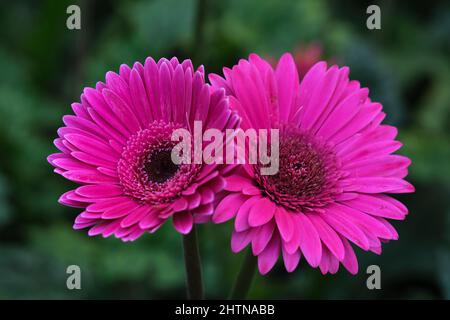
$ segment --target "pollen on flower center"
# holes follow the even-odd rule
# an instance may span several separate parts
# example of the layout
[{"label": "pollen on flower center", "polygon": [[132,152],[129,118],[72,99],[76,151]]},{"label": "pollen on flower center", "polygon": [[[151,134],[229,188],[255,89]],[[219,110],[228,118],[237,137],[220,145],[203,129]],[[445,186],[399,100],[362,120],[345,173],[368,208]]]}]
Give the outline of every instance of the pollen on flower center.
[{"label": "pollen on flower center", "polygon": [[279,170],[276,175],[261,175],[256,169],[256,177],[258,182],[266,193],[272,200],[289,209],[304,211],[323,206],[331,202],[338,193],[337,183],[340,173],[337,159],[332,148],[306,132],[293,128],[284,127],[280,129]]},{"label": "pollen on flower center", "polygon": [[178,196],[183,189],[190,184],[200,168],[200,165],[188,164],[176,165],[171,158],[171,152],[176,143],[171,140],[172,132],[182,126],[172,123],[166,123],[162,121],[155,121],[146,128],[141,130],[129,138],[118,163],[118,175],[125,194],[131,196],[140,201],[154,204],[165,203]]}]

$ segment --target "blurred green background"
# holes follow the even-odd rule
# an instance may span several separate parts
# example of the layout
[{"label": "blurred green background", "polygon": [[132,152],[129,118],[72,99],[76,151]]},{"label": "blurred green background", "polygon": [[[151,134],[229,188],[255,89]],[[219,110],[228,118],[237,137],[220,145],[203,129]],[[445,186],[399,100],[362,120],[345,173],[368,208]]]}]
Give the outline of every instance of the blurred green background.
[{"label": "blurred green background", "polygon": [[[360,273],[353,277],[341,268],[337,275],[322,276],[319,270],[309,268],[303,260],[295,273],[288,274],[281,263],[267,276],[256,276],[249,298],[324,298],[377,299],[404,298],[450,299],[450,7],[448,1],[410,1],[406,2],[380,1],[382,30],[366,29],[366,7],[375,2],[357,1],[202,0],[84,1],[19,1],[0,3],[0,151],[0,298],[60,298],[64,299],[133,298],[185,298],[185,291],[181,239],[169,223],[153,235],[145,235],[133,243],[124,244],[117,239],[89,238],[86,231],[72,231],[72,223],[79,210],[63,207],[56,202],[60,194],[75,186],[53,172],[45,157],[56,150],[52,144],[63,115],[71,112],[70,103],[78,100],[83,86],[92,86],[110,70],[118,71],[119,64],[145,60],[146,56],[192,58],[195,64],[204,64],[208,72],[220,72],[222,66],[230,66],[253,51],[275,60],[286,50],[312,60],[323,58],[351,68],[351,76],[370,88],[372,99],[381,102],[388,115],[386,121],[399,127],[399,138],[405,145],[400,152],[413,159],[409,179],[417,188],[417,193],[398,197],[411,209],[406,221],[394,222],[401,239],[384,246],[382,256],[357,250],[360,266]],[[226,298],[243,254],[231,254],[229,243],[231,227],[230,223],[221,226],[201,225],[199,229],[207,298]],[[72,264],[80,265],[82,272],[82,290],[66,290],[66,267]],[[380,265],[382,273],[382,290],[366,289],[366,267],[372,264]],[[66,29],[66,7],[71,4],[79,4],[82,15],[82,30]]]}]

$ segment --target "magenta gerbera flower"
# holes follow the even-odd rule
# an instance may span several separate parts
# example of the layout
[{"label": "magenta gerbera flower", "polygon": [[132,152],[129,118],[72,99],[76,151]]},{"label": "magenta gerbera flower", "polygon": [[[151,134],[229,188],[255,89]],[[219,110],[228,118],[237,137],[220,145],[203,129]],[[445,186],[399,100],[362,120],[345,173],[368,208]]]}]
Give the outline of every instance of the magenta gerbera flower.
[{"label": "magenta gerbera flower", "polygon": [[253,53],[248,60],[241,60],[232,69],[224,68],[224,79],[216,75],[210,75],[211,82],[215,88],[225,88],[230,97],[230,104],[242,117],[242,129],[279,128],[279,172],[275,175],[261,175],[260,165],[244,164],[238,172],[226,177],[226,188],[228,195],[219,203],[212,220],[218,223],[235,218],[234,229],[231,242],[232,250],[238,252],[251,243],[253,255],[257,256],[260,273],[265,274],[270,271],[281,254],[287,271],[295,270],[302,255],[312,267],[319,267],[323,274],[337,272],[340,263],[354,275],[359,268],[351,243],[365,250],[380,254],[381,243],[397,239],[398,234],[387,219],[403,220],[408,210],[403,204],[386,194],[414,192],[413,186],[405,180],[411,160],[403,156],[391,154],[401,147],[401,143],[395,140],[397,129],[392,126],[380,124],[385,117],[381,104],[370,101],[367,88],[361,88],[359,82],[348,80],[349,68],[328,67],[324,61],[315,64],[299,84],[299,76],[292,56],[288,54],[283,55],[275,70],[265,61]]},{"label": "magenta gerbera flower", "polygon": [[56,167],[55,172],[81,186],[62,195],[58,201],[64,205],[85,209],[75,220],[74,229],[89,228],[89,235],[115,236],[125,241],[134,240],[147,231],[154,232],[168,219],[172,218],[175,229],[183,234],[189,233],[194,223],[202,223],[210,220],[216,193],[222,189],[224,184],[220,165],[184,164],[176,165],[171,158],[171,151],[175,143],[171,140],[172,131],[181,128],[192,130],[194,121],[201,121],[204,129],[211,128],[222,130],[236,127],[239,119],[235,112],[231,112],[223,89],[216,90],[205,84],[203,67],[195,71],[190,60],[179,63],[177,59],[162,59],[157,62],[148,57],[144,65],[136,62],[132,68],[122,64],[119,74],[107,72],[105,83],[99,82],[95,88],[86,88],[81,96],[81,103],[72,104],[74,115],[63,116],[65,126],[59,129],[55,145],[61,152],[49,156],[48,161]]}]

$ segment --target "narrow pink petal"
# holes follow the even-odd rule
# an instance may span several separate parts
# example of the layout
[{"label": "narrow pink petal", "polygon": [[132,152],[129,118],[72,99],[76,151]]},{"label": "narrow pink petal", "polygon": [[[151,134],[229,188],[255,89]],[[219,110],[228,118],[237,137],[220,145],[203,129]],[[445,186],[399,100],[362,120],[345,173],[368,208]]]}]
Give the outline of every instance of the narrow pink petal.
[{"label": "narrow pink petal", "polygon": [[116,219],[127,215],[134,210],[138,208],[139,208],[139,204],[131,200],[124,200],[124,201],[115,205],[113,205],[105,209],[105,212],[102,213],[102,219]]},{"label": "narrow pink petal", "polygon": [[89,165],[72,158],[57,158],[52,161],[53,165],[59,168],[66,170],[77,170],[90,169],[94,169],[93,167]]},{"label": "narrow pink petal", "polygon": [[283,208],[279,206],[277,206],[275,213],[275,218],[277,226],[281,236],[284,241],[289,242],[292,238],[294,231],[294,222],[292,216],[291,218],[292,213],[287,211]]},{"label": "narrow pink petal", "polygon": [[298,250],[291,254],[292,253],[288,253],[283,247],[282,253],[284,262],[287,272],[293,272],[297,267],[300,260],[301,256],[300,250]]},{"label": "narrow pink petal", "polygon": [[362,89],[353,93],[340,103],[332,112],[319,130],[318,129],[317,135],[325,139],[331,138],[336,132],[350,122],[357,113],[362,99],[366,99],[368,92],[367,90]]},{"label": "narrow pink petal", "polygon": [[338,143],[347,139],[363,129],[365,127],[380,113],[382,108],[381,104],[377,103],[367,103],[362,107],[361,107],[359,111],[352,120],[343,127],[337,132],[333,136],[332,140],[334,143]]},{"label": "narrow pink petal", "polygon": [[301,128],[308,130],[313,127],[313,126],[323,113],[330,109],[329,102],[333,96],[335,88],[338,82],[339,76],[339,72],[338,67],[334,66],[327,71],[323,78],[316,86],[308,104],[304,111],[301,124]]},{"label": "narrow pink petal", "polygon": [[385,219],[377,217],[376,219],[380,222],[389,230],[390,234],[389,238],[383,238],[389,240],[391,239],[394,240],[398,240],[399,236],[398,233],[392,225]]},{"label": "narrow pink petal", "polygon": [[105,135],[102,129],[97,126],[94,122],[83,118],[71,115],[66,115],[64,116],[63,117],[63,121],[66,126],[70,128],[76,128],[90,133],[96,135],[100,135],[104,137],[105,137]]},{"label": "narrow pink petal", "polygon": [[278,93],[279,115],[281,123],[286,123],[291,112],[291,109],[295,95],[296,95],[299,87],[299,81],[298,72],[293,58],[291,54],[285,53],[280,59],[276,68],[275,74],[275,78],[278,85]]},{"label": "narrow pink petal", "polygon": [[141,229],[137,226],[136,226],[134,231],[133,231],[127,236],[121,239],[124,241],[133,241],[140,237],[140,236],[146,231]]},{"label": "narrow pink petal", "polygon": [[314,213],[308,215],[309,220],[310,219],[319,235],[320,238],[329,250],[337,259],[341,261],[343,260],[345,251],[342,243],[339,237],[336,233],[328,224],[324,222],[322,218]]},{"label": "narrow pink petal", "polygon": [[269,243],[264,250],[259,256],[258,254],[258,268],[261,274],[264,275],[268,273],[273,267],[278,259],[280,252],[280,239],[278,235],[274,235]]},{"label": "narrow pink petal", "polygon": [[183,68],[179,63],[175,68],[172,81],[172,87],[171,89],[172,93],[171,97],[172,105],[172,116],[173,120],[177,123],[182,123],[186,120],[185,99],[185,94],[186,96],[184,85],[185,87],[184,72]]},{"label": "narrow pink petal", "polygon": [[225,197],[218,205],[215,211],[212,219],[214,223],[221,223],[227,221],[232,218],[235,217],[239,209],[242,205],[248,198],[248,197],[240,193],[235,193]]},{"label": "narrow pink petal", "polygon": [[225,190],[230,191],[236,192],[238,191],[242,191],[243,188],[253,186],[253,184],[251,180],[243,176],[239,175],[233,175],[225,178]]},{"label": "narrow pink petal", "polygon": [[267,197],[264,197],[259,200],[255,202],[252,206],[249,211],[248,222],[250,226],[255,227],[260,226],[270,221],[274,216],[276,208],[276,204]]},{"label": "narrow pink petal", "polygon": [[201,195],[202,201],[201,199],[201,204],[208,204],[214,201],[215,197],[214,193],[208,188],[203,188],[199,190],[199,191]]},{"label": "narrow pink petal", "polygon": [[[367,143],[359,147],[355,147],[350,144],[348,149],[344,149],[341,153],[343,162],[348,163],[355,161],[357,159],[361,159],[378,157],[382,155],[387,155],[392,153],[398,150],[402,147],[402,143],[398,141],[393,140],[371,141],[370,138],[367,138]],[[363,137],[358,140],[364,139]]]},{"label": "narrow pink petal", "polygon": [[189,196],[186,197],[186,198],[188,202],[188,209],[191,210],[198,207],[200,205],[201,201],[201,195],[198,193],[194,193],[193,195]]},{"label": "narrow pink petal", "polygon": [[359,194],[356,198],[341,202],[350,207],[352,207],[366,213],[370,214],[374,216],[378,216],[398,220],[403,220],[408,212],[406,208],[403,205],[401,209],[388,200],[389,196],[379,195],[371,195]]},{"label": "narrow pink petal", "polygon": [[147,230],[152,228],[160,224],[161,220],[158,216],[158,213],[155,211],[150,210],[149,212],[147,209],[147,213],[139,222],[139,227],[142,229]]},{"label": "narrow pink petal", "polygon": [[336,274],[339,268],[339,260],[334,256],[330,254],[329,253],[330,261],[329,266],[329,270],[330,274]]},{"label": "narrow pink petal", "polygon": [[191,214],[187,212],[180,212],[173,215],[173,224],[176,230],[182,234],[187,234],[192,230],[193,224],[193,219],[192,214]]},{"label": "narrow pink petal", "polygon": [[356,256],[349,242],[343,237],[341,237],[341,240],[344,246],[345,250],[345,255],[344,259],[342,263],[347,270],[353,275],[357,274],[358,270],[358,264]]},{"label": "narrow pink petal", "polygon": [[98,120],[100,118],[107,123],[125,137],[129,136],[130,132],[121,122],[117,117],[114,112],[112,112],[111,108],[106,102],[103,95],[99,92],[93,89],[89,88],[84,88],[84,95],[92,108],[98,116],[97,118],[88,108],[89,113],[96,123],[103,126]]},{"label": "narrow pink petal", "polygon": [[209,216],[213,215],[214,211],[214,205],[211,203],[207,203],[209,204],[202,205],[190,211],[194,216],[194,217],[200,215],[205,216]]},{"label": "narrow pink petal", "polygon": [[283,248],[287,253],[292,254],[293,254],[299,249],[300,245],[301,236],[300,231],[301,233],[299,226],[298,227],[297,216],[296,218],[294,213],[294,216],[291,217],[293,226],[293,233],[291,238],[288,242],[284,241],[282,242]]},{"label": "narrow pink petal", "polygon": [[88,233],[89,236],[95,236],[101,234],[107,227],[110,223],[111,222],[103,222],[101,223],[96,225],[89,230]]},{"label": "narrow pink petal", "polygon": [[111,122],[110,123],[111,119],[106,119],[96,111],[92,108],[88,107],[88,111],[90,115],[94,121],[109,137],[114,139],[123,145],[126,141],[130,134],[126,129],[121,129],[123,128],[117,119],[113,119],[118,123]]},{"label": "narrow pink petal", "polygon": [[255,230],[251,229],[244,231],[240,232],[233,230],[231,240],[231,248],[234,253],[235,253],[239,252],[249,244],[252,240],[253,235]]},{"label": "narrow pink petal", "polygon": [[297,219],[297,225],[299,229],[300,235],[300,247],[302,252],[309,264],[313,267],[317,267],[321,261],[322,249],[320,238],[315,228],[307,216],[300,212],[297,212],[295,216]]},{"label": "narrow pink petal", "polygon": [[76,208],[85,208],[87,204],[87,203],[77,201],[69,199],[67,195],[74,191],[71,190],[61,195],[58,201],[60,204]]},{"label": "narrow pink petal", "polygon": [[273,223],[267,223],[264,225],[256,228],[253,237],[252,243],[252,247],[253,255],[258,255],[265,249],[272,237],[275,227]]},{"label": "narrow pink petal", "polygon": [[357,245],[363,249],[368,250],[370,246],[369,245],[368,240],[364,233],[356,226],[352,222],[348,221],[340,216],[339,208],[332,206],[326,210],[325,213],[320,213],[320,215],[324,220],[327,223],[337,232]]},{"label": "narrow pink petal", "polygon": [[76,116],[80,117],[89,121],[91,120],[90,116],[86,109],[82,104],[78,103],[72,103],[71,106]]},{"label": "narrow pink petal", "polygon": [[76,190],[72,190],[72,191],[67,192],[64,194],[67,199],[84,203],[93,203],[97,201],[97,199],[88,198],[81,196],[76,193]]},{"label": "narrow pink petal", "polygon": [[323,253],[322,252],[322,257],[319,266],[321,273],[324,275],[328,273],[330,265],[330,261],[331,255],[328,250],[325,249]]},{"label": "narrow pink petal", "polygon": [[140,129],[140,125],[134,113],[130,108],[128,103],[124,101],[121,97],[114,92],[105,88],[102,93],[105,100],[108,104],[117,117],[132,134]]},{"label": "narrow pink petal", "polygon": [[399,178],[387,177],[360,177],[358,178],[348,178],[342,181],[344,191],[356,191],[362,193],[410,193],[415,191],[414,187],[408,182],[404,180]]},{"label": "narrow pink petal", "polygon": [[143,206],[139,207],[131,212],[130,214],[121,221],[121,227],[126,228],[136,224],[148,214],[151,209],[151,207],[147,206]]},{"label": "narrow pink petal", "polygon": [[70,153],[70,155],[79,160],[89,165],[97,167],[98,166],[109,167],[113,167],[116,165],[112,162],[108,161],[95,156],[96,155],[92,155],[79,151],[74,151]]},{"label": "narrow pink petal", "polygon": [[147,96],[147,94],[145,90],[144,83],[138,71],[134,67],[130,75],[130,90],[131,96],[133,103],[135,112],[137,116],[138,120],[143,127],[146,127],[151,120],[151,114],[149,102]]},{"label": "narrow pink petal", "polygon": [[77,147],[81,151],[99,157],[107,161],[115,162],[119,159],[119,155],[108,145],[103,143],[99,140],[97,140],[78,134],[67,134],[64,138],[68,140],[72,144]]},{"label": "narrow pink petal", "polygon": [[116,183],[117,179],[110,177],[106,176],[95,170],[90,170],[85,169],[81,170],[72,170],[64,172],[62,175],[66,178],[72,181],[80,183],[93,183],[91,184],[97,183],[101,184],[106,183]]},{"label": "narrow pink petal", "polygon": [[248,222],[249,213],[250,209],[254,206],[255,203],[261,199],[261,197],[257,196],[248,199],[241,207],[238,212],[236,216],[235,223],[235,230],[239,232],[246,230],[251,227],[250,226]]},{"label": "narrow pink petal", "polygon": [[192,195],[196,192],[198,187],[199,187],[199,184],[194,182],[195,183],[191,183],[187,188],[182,191],[182,195],[187,196]]},{"label": "narrow pink petal", "polygon": [[180,197],[172,203],[171,207],[174,212],[178,212],[182,211],[187,210],[188,206],[188,202],[184,197]]},{"label": "narrow pink petal", "polygon": [[245,186],[242,190],[242,192],[243,194],[253,196],[260,195],[262,194],[261,189],[255,186]]},{"label": "narrow pink petal", "polygon": [[[290,112],[289,121],[292,123],[299,124],[305,110],[304,106],[309,105],[310,98],[312,93],[317,84],[323,77],[326,71],[327,65],[324,61],[322,61],[315,64],[306,74],[300,84],[299,91],[299,100],[297,104],[297,108],[295,108]],[[302,105],[303,107],[299,109]]]},{"label": "narrow pink petal", "polygon": [[[130,105],[131,103],[131,98],[129,89],[128,85],[123,78],[118,75],[117,73],[110,71],[109,70],[106,74],[106,86],[113,92],[121,99],[125,102]],[[129,77],[129,71],[127,73]],[[127,66],[128,70],[129,70],[129,67]]]},{"label": "narrow pink petal", "polygon": [[82,196],[92,198],[105,198],[118,196],[123,194],[123,192],[122,188],[117,185],[109,184],[99,184],[95,185],[90,185],[82,186],[76,189],[76,193]]},{"label": "narrow pink petal", "polygon": [[121,78],[125,80],[126,83],[128,83],[130,79],[131,68],[129,66],[125,64],[121,64],[119,70],[119,74]]}]

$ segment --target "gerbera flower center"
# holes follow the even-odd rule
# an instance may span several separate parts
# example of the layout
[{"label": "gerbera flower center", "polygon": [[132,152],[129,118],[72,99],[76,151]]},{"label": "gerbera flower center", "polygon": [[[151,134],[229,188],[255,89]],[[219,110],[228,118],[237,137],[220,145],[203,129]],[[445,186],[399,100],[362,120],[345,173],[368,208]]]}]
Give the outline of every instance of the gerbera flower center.
[{"label": "gerbera flower center", "polygon": [[172,148],[176,145],[171,139],[172,132],[182,126],[174,123],[166,123],[162,121],[155,121],[146,128],[141,130],[129,138],[118,163],[118,171],[119,179],[125,194],[133,197],[139,201],[155,204],[165,203],[176,197],[189,185],[196,175],[201,166],[193,164],[186,164],[178,165],[173,162],[171,158]]},{"label": "gerbera flower center", "polygon": [[259,183],[266,193],[272,200],[289,209],[304,211],[323,206],[332,201],[339,191],[336,185],[340,174],[337,159],[332,148],[310,134],[294,128],[283,127],[280,131],[279,164],[279,172],[275,175],[263,175],[259,174],[259,170],[255,170],[258,183]]},{"label": "gerbera flower center", "polygon": [[168,180],[174,176],[178,170],[179,166],[174,163],[171,158],[171,150],[167,149],[168,150],[160,150],[159,152],[151,154],[148,158],[144,165],[144,169],[150,181],[158,183],[162,183]]}]

